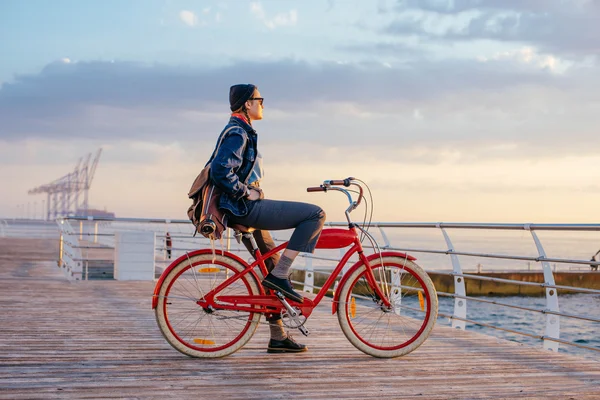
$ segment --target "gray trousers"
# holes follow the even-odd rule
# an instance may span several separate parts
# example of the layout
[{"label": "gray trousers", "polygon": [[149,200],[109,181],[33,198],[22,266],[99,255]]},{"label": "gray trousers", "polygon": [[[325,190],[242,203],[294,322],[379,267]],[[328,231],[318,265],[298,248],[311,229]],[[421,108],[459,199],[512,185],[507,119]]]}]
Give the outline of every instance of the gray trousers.
[{"label": "gray trousers", "polygon": [[[326,217],[325,213],[320,207],[306,203],[263,199],[249,202],[249,213],[243,217],[229,215],[229,224],[237,224],[254,228],[253,235],[262,254],[265,254],[276,247],[269,230],[283,230],[295,228],[287,247],[288,249],[303,252],[313,252],[323,227]],[[265,261],[269,273],[279,261],[280,255],[276,253]],[[243,238],[243,243],[250,253],[254,256],[252,245],[249,239]],[[280,315],[276,314],[267,315],[267,321],[273,322],[280,319]]]},{"label": "gray trousers", "polygon": [[[295,229],[286,248],[297,251],[313,253],[324,224],[326,216],[324,211],[319,207],[312,204],[297,202],[264,199],[248,202],[250,210],[246,216],[242,217],[231,215],[229,219],[230,223],[256,228],[254,235],[261,252],[272,250],[275,246],[269,233],[262,231]],[[261,242],[265,249],[261,248]]]}]

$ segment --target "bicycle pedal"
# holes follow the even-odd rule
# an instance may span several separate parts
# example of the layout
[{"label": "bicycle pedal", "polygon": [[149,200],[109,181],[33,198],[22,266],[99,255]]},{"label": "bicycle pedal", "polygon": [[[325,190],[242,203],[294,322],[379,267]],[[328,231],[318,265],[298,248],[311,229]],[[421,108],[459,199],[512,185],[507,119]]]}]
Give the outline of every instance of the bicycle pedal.
[{"label": "bicycle pedal", "polygon": [[305,336],[308,336],[310,333],[307,328],[306,329],[303,325],[299,327],[298,326],[299,331]]}]

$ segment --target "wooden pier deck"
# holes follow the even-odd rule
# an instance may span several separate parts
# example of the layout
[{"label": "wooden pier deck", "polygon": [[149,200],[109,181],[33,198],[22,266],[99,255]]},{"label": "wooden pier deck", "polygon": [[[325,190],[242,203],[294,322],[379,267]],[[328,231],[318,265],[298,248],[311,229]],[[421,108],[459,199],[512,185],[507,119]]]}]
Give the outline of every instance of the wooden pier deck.
[{"label": "wooden pier deck", "polygon": [[293,355],[272,355],[265,352],[269,328],[260,326],[255,336],[245,348],[227,358],[215,360],[191,359],[175,351],[165,342],[156,325],[150,305],[153,282],[86,281],[67,282],[53,260],[56,255],[55,243],[42,240],[0,239],[0,399],[66,398],[87,399],[109,398],[280,399],[300,398],[317,399],[344,398],[463,399],[536,398],[553,399],[600,399],[600,361],[550,352],[474,333],[436,327],[432,336],[420,349],[403,358],[380,360],[362,354],[346,341],[330,311],[330,304],[327,300],[307,323],[312,334],[308,338],[300,337],[310,348],[309,352]]}]

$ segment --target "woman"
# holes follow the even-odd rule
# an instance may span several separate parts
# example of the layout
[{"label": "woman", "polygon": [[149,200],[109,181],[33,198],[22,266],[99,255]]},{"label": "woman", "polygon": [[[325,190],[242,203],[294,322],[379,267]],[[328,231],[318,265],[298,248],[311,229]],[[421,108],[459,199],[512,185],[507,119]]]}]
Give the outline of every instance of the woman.
[{"label": "woman", "polygon": [[[263,254],[276,247],[268,230],[281,230],[295,228],[287,247],[281,257],[277,253],[266,262],[269,273],[262,283],[265,287],[279,291],[287,297],[302,303],[303,297],[294,290],[289,280],[290,267],[299,252],[313,252],[325,221],[325,214],[321,208],[312,204],[265,199],[259,186],[263,175],[262,158],[257,148],[257,134],[251,122],[263,119],[263,100],[257,87],[251,84],[239,84],[231,87],[229,96],[231,115],[229,122],[221,134],[227,131],[211,164],[211,179],[222,191],[219,205],[225,212],[225,224],[237,224],[254,228],[253,234],[258,246]],[[285,333],[280,315],[266,316],[270,324],[271,337],[267,352],[301,352],[307,350],[306,346],[295,342],[291,336]],[[252,254],[252,247],[249,240],[244,240],[245,245]]]}]

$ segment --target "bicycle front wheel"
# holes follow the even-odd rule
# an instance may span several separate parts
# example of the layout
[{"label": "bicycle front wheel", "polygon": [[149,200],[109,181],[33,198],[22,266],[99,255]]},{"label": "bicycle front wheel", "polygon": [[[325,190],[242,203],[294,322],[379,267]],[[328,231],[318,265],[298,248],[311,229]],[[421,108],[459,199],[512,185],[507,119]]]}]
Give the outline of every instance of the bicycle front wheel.
[{"label": "bicycle front wheel", "polygon": [[[223,357],[235,352],[251,339],[261,318],[259,313],[203,308],[196,303],[228,278],[244,270],[244,266],[229,257],[217,255],[214,260],[212,254],[202,254],[185,259],[170,271],[160,287],[158,303],[155,312],[158,325],[165,339],[177,350],[191,357],[210,358]],[[251,274],[247,274],[220,291],[217,295],[256,295],[260,293],[256,279]]]},{"label": "bicycle front wheel", "polygon": [[372,268],[375,279],[381,290],[391,303],[390,307],[385,307],[367,280],[367,267],[363,266],[358,268],[350,275],[341,289],[337,307],[338,319],[343,332],[350,342],[361,351],[374,357],[391,358],[408,354],[420,346],[429,335],[437,319],[438,305],[437,293],[431,280],[424,270],[410,260],[399,257],[383,257],[383,262],[374,259]]}]

